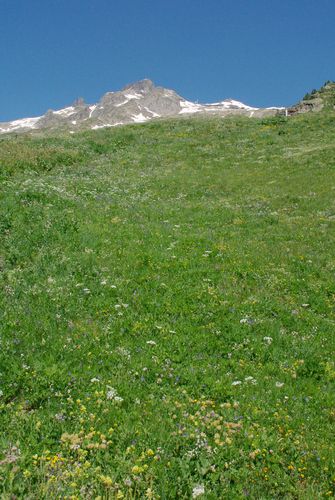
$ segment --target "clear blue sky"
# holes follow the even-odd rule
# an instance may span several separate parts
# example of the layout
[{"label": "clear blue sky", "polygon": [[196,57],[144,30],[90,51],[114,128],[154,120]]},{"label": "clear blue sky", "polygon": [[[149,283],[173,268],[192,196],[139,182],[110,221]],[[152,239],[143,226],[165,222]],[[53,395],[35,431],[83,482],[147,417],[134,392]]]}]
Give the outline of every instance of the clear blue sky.
[{"label": "clear blue sky", "polygon": [[231,97],[255,106],[290,105],[300,99],[306,92],[323,84],[326,79],[335,80],[335,0],[88,0],[0,0],[0,121],[42,114],[47,110],[64,107],[80,95],[89,103],[96,102],[105,91],[118,90],[126,84],[144,78],[150,78],[157,84],[174,89],[184,97],[201,102],[216,101]]}]

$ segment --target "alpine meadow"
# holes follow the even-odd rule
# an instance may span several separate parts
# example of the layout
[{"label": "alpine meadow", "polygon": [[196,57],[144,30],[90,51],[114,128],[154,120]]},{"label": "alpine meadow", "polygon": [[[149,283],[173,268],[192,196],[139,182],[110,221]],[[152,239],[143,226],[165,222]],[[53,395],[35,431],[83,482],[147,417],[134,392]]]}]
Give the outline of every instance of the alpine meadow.
[{"label": "alpine meadow", "polygon": [[335,110],[331,107],[314,112],[249,118],[245,116],[183,116],[96,130],[33,132],[0,135],[0,314],[0,497],[4,499],[206,499],[314,499],[335,496],[334,434],[335,412],[334,314],[335,296]]}]

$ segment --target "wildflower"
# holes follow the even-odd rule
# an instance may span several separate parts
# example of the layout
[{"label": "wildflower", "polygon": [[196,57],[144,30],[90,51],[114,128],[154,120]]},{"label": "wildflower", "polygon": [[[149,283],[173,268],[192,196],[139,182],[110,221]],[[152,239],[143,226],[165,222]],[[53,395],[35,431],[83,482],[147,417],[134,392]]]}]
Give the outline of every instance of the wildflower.
[{"label": "wildflower", "polygon": [[109,400],[111,400],[117,403],[121,403],[123,402],[123,398],[119,396],[116,389],[110,386],[107,386],[108,391],[107,389],[106,398]]},{"label": "wildflower", "polygon": [[263,341],[269,345],[271,344],[273,340],[272,337],[265,336],[264,338],[263,336]]},{"label": "wildflower", "polygon": [[93,383],[100,382],[100,379],[95,377],[91,379],[90,382]]},{"label": "wildflower", "polygon": [[261,453],[262,452],[258,449],[255,450],[249,453],[249,457],[253,460],[257,457],[257,455]]},{"label": "wildflower", "polygon": [[140,474],[140,473],[144,472],[144,468],[141,466],[139,466],[135,465],[132,469],[132,473],[136,474]]},{"label": "wildflower", "polygon": [[240,320],[240,324],[246,324],[251,325],[255,323],[255,320],[247,316],[248,317],[245,317]]},{"label": "wildflower", "polygon": [[101,482],[105,487],[110,488],[112,486],[113,482],[110,476],[100,475],[99,478]]},{"label": "wildflower", "polygon": [[251,376],[247,376],[246,378],[245,376],[245,382],[249,382],[254,385],[257,383],[256,379]]},{"label": "wildflower", "polygon": [[196,485],[193,489],[192,494],[192,498],[196,498],[204,494],[205,492],[205,490],[204,485]]},{"label": "wildflower", "polygon": [[157,345],[155,341],[151,340],[150,340],[146,342],[148,345],[156,346]]},{"label": "wildflower", "polygon": [[284,383],[282,382],[277,381],[275,385],[278,389],[279,388],[283,387]]},{"label": "wildflower", "polygon": [[67,418],[61,413],[57,414],[55,414],[55,419],[58,421],[63,421]]},{"label": "wildflower", "polygon": [[232,386],[235,386],[243,384],[242,383],[242,381],[238,380],[232,382]]},{"label": "wildflower", "polygon": [[107,392],[106,396],[108,400],[114,399],[114,398],[117,394],[117,393],[116,389],[113,388],[109,386],[107,386],[109,390]]}]

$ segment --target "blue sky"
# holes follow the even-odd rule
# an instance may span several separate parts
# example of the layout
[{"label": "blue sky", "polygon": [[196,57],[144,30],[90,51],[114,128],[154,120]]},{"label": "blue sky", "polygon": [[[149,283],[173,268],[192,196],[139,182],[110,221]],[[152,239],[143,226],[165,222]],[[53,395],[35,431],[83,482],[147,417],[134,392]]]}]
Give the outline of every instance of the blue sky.
[{"label": "blue sky", "polygon": [[308,91],[321,85],[328,79],[335,80],[335,0],[89,0],[0,0],[0,121],[42,114],[47,110],[64,107],[81,95],[89,103],[96,102],[105,91],[116,90],[133,81],[150,77],[156,84],[174,89],[184,97],[201,102],[219,101],[230,97],[254,106],[290,105],[297,101]]}]

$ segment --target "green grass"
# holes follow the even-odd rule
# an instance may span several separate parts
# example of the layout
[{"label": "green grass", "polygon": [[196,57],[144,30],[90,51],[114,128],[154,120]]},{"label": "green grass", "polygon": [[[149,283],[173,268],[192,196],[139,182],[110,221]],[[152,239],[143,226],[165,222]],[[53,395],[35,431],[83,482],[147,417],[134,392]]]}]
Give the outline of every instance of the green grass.
[{"label": "green grass", "polygon": [[335,152],[335,113],[324,113],[285,118],[253,119],[192,119],[160,121],[68,136],[40,137],[7,137],[0,140],[0,280],[1,340],[0,363],[0,498],[116,498],[189,499],[199,494],[199,498],[312,499],[333,496],[335,479],[333,442],[335,415],[334,386]]}]

